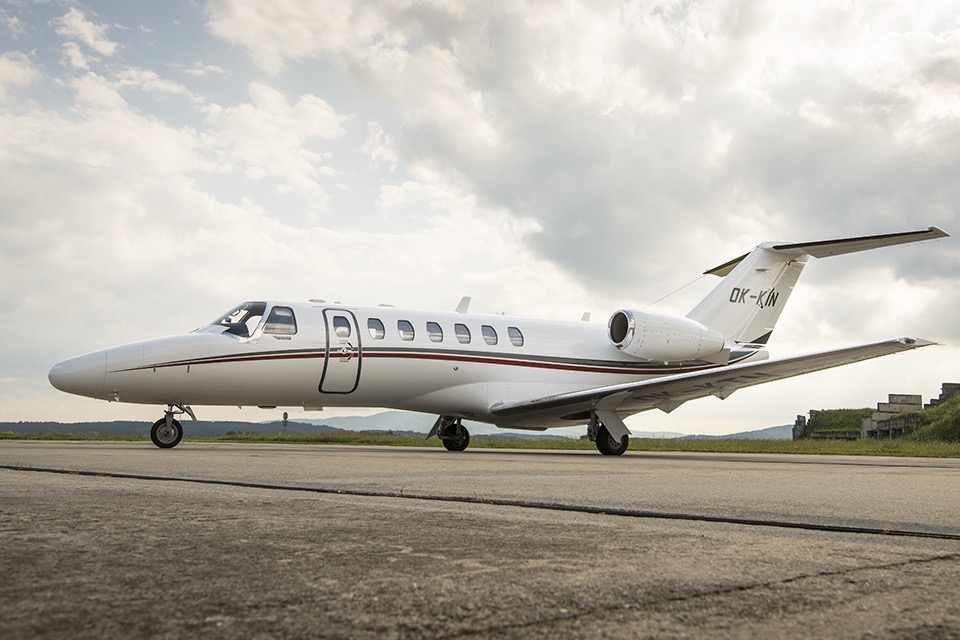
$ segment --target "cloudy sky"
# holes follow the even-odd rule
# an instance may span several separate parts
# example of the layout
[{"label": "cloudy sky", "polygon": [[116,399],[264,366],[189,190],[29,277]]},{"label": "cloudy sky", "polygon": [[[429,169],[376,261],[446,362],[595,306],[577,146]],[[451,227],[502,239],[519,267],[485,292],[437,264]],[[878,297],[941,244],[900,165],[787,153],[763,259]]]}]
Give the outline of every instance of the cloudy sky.
[{"label": "cloudy sky", "polygon": [[[462,295],[473,295],[473,311],[576,319],[587,310],[598,323],[622,306],[685,314],[717,281],[698,274],[767,240],[804,241],[938,226],[960,236],[960,17],[953,2],[813,2],[749,1],[546,2],[173,0],[153,3],[7,0],[0,4],[0,288],[0,420],[157,419],[161,408],[112,404],[60,394],[47,384],[46,373],[57,360],[111,345],[190,330],[246,299],[326,299],[452,310]],[[891,391],[936,396],[942,381],[959,381],[960,331],[960,243],[951,239],[811,262],[769,345],[774,356],[906,335],[922,336],[947,345],[738,392],[729,400],[703,399],[667,415],[652,411],[627,421],[633,429],[720,433],[787,423],[811,408],[873,405]],[[270,419],[281,410],[199,408],[201,418]]]}]

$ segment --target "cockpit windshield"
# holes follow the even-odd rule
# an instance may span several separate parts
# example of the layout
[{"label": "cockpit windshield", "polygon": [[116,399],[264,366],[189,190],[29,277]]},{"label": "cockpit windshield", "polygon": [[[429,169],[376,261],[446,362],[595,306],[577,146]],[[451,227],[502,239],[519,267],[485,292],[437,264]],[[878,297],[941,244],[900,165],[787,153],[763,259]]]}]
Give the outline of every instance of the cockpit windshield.
[{"label": "cockpit windshield", "polygon": [[249,337],[256,329],[266,309],[266,302],[246,302],[238,306],[208,325],[205,329],[209,330],[224,331],[242,338]]}]

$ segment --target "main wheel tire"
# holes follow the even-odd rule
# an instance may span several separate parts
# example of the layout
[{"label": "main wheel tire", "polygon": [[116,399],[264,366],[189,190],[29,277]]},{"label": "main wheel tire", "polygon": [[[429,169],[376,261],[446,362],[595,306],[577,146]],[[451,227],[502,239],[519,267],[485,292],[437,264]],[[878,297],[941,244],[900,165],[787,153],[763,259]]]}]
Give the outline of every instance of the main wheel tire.
[{"label": "main wheel tire", "polygon": [[629,446],[629,435],[624,435],[622,440],[618,441],[612,436],[605,426],[601,426],[597,432],[596,443],[597,448],[602,455],[621,455],[626,452]]},{"label": "main wheel tire", "polygon": [[165,417],[155,422],[151,429],[151,440],[158,448],[171,448],[177,446],[180,442],[183,436],[183,430],[180,422],[175,419],[171,420],[169,428]]},{"label": "main wheel tire", "polygon": [[470,440],[470,436],[468,430],[461,425],[453,424],[446,427],[443,432],[441,439],[444,447],[449,451],[463,451],[468,447]]}]

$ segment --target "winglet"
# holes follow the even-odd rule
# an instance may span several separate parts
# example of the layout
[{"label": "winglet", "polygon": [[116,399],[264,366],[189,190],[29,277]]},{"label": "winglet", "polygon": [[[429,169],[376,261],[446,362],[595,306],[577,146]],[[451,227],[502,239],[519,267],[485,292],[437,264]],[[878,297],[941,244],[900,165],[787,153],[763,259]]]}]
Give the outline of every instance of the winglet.
[{"label": "winglet", "polygon": [[456,309],[456,313],[467,314],[469,306],[472,299],[470,296],[463,296]]}]

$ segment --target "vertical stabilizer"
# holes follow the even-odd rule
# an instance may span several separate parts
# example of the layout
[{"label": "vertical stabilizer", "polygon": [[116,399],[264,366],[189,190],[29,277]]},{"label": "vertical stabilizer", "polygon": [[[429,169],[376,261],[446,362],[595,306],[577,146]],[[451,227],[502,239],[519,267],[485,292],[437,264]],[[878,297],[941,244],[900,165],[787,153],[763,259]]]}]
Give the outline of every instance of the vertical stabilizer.
[{"label": "vertical stabilizer", "polygon": [[721,283],[712,291],[689,313],[688,317],[723,334],[727,341],[737,343],[766,344],[769,337],[807,261],[807,255],[783,255],[772,248],[773,242],[758,247],[738,260],[737,264],[728,263],[705,273],[712,274],[722,274],[731,267]]},{"label": "vertical stabilizer", "polygon": [[705,272],[723,277],[723,281],[689,312],[687,317],[721,333],[728,342],[765,345],[809,257],[827,257],[882,247],[947,237],[947,233],[935,227],[924,230],[900,233],[801,243],[764,243],[745,255]]}]

